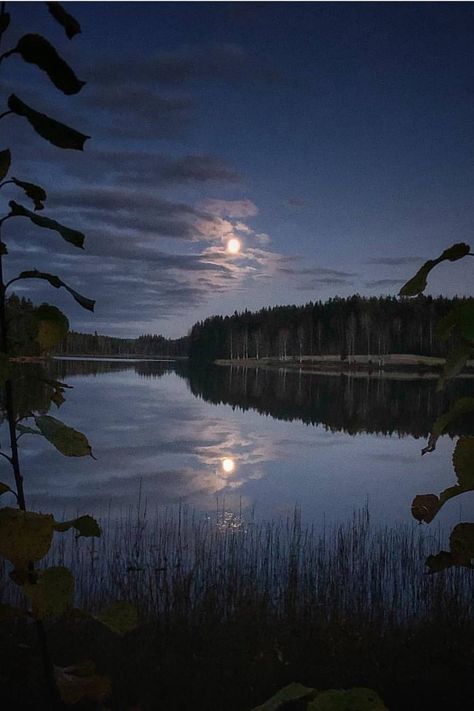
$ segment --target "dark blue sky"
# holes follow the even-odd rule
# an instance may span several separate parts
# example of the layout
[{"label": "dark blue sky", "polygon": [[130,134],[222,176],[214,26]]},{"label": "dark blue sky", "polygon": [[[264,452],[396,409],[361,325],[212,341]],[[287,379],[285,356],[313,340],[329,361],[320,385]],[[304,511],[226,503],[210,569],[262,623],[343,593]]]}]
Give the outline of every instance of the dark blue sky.
[{"label": "dark blue sky", "polygon": [[[19,220],[10,228],[10,269],[47,267],[98,301],[95,318],[67,303],[73,328],[133,336],[146,331],[175,336],[185,333],[195,320],[211,314],[280,303],[298,303],[352,293],[393,295],[419,265],[456,241],[470,241],[473,229],[474,141],[474,6],[468,3],[134,3],[95,2],[66,4],[82,25],[82,34],[68,42],[41,3],[11,3],[14,29],[4,41],[4,50],[26,32],[42,32],[88,83],[79,96],[62,98],[38,69],[12,57],[2,64],[6,97],[12,90],[40,111],[51,114],[92,136],[83,154],[61,151],[41,141],[15,116],[2,120],[12,142],[16,178],[39,180],[49,192],[49,215],[82,229],[87,234],[86,256]],[[430,293],[471,294],[471,263],[442,264],[430,279]],[[27,295],[67,306],[65,297],[30,286]],[[233,235],[243,242],[239,257],[229,256],[224,246]]]}]

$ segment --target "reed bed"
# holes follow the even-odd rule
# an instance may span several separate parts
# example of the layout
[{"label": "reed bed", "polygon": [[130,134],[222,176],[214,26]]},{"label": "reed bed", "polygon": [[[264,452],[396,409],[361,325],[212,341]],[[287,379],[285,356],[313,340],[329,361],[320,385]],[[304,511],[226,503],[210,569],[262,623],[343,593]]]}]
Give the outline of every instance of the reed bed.
[{"label": "reed bed", "polygon": [[143,619],[166,623],[178,619],[193,626],[211,620],[221,623],[241,617],[257,616],[260,623],[284,620],[313,623],[352,621],[376,626],[381,629],[414,621],[434,620],[452,615],[458,623],[473,618],[473,571],[457,568],[433,575],[426,574],[425,556],[442,549],[443,537],[441,530],[413,525],[382,526],[372,523],[367,508],[355,513],[349,522],[320,528],[302,523],[298,509],[288,519],[260,522],[221,510],[207,518],[185,507],[150,516],[146,509],[130,510],[117,521],[109,517],[101,522],[103,531],[101,538],[76,540],[72,535],[58,535],[46,562],[50,565],[66,565],[75,573],[77,606],[94,611],[117,599],[129,600],[137,606]]}]

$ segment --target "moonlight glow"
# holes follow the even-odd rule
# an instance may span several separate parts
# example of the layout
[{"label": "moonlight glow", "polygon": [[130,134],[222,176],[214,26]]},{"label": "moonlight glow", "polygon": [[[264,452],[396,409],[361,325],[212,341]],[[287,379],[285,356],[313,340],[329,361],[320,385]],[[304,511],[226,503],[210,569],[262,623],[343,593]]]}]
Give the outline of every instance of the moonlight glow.
[{"label": "moonlight glow", "polygon": [[227,243],[227,251],[231,254],[237,254],[240,252],[241,246],[240,240],[236,238],[231,238]]},{"label": "moonlight glow", "polygon": [[233,472],[235,468],[235,464],[233,460],[229,458],[226,458],[222,460],[222,467],[223,471],[227,473],[231,473]]}]

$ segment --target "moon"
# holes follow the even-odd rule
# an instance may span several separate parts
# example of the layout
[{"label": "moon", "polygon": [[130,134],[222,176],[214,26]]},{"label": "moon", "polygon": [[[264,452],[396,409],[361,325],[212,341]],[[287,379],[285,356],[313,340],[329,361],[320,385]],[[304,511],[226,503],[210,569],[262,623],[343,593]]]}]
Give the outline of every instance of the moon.
[{"label": "moon", "polygon": [[226,247],[228,252],[234,255],[239,253],[241,249],[241,243],[239,239],[235,238],[231,238],[227,243]]},{"label": "moon", "polygon": [[222,461],[222,468],[225,473],[231,473],[233,472],[235,468],[235,464],[233,460],[229,458],[224,458]]}]

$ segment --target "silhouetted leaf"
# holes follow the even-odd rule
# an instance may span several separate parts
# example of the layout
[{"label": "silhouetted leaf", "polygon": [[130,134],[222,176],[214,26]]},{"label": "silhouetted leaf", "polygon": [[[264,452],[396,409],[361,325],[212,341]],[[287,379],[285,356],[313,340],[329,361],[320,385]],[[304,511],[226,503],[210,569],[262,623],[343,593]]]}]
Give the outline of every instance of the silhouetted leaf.
[{"label": "silhouetted leaf", "polygon": [[437,554],[428,556],[425,562],[429,569],[430,574],[442,571],[455,565],[453,557],[451,553],[447,551],[441,551]]},{"label": "silhouetted leaf", "polygon": [[40,435],[42,436],[41,432],[30,427],[23,425],[20,422],[16,427],[17,431],[21,434],[33,434]]},{"label": "silhouetted leaf", "polygon": [[95,674],[95,666],[93,662],[83,662],[83,663],[67,667],[54,667],[55,677],[61,700],[68,705],[74,705],[85,699],[101,704],[111,693],[111,683],[109,678]]},{"label": "silhouetted leaf", "polygon": [[10,23],[10,14],[6,12],[3,12],[0,16],[0,36],[5,32],[8,27]]},{"label": "silhouetted leaf", "polygon": [[52,541],[54,520],[52,515],[45,515],[13,508],[5,507],[0,510],[0,554],[20,570],[25,569],[29,561],[36,561],[41,559],[48,553]]},{"label": "silhouetted leaf", "polygon": [[90,311],[94,311],[95,301],[83,296],[69,286],[57,276],[51,274],[40,272],[37,270],[23,271],[18,275],[17,279],[28,279],[32,278],[37,279],[42,279],[48,281],[53,287],[57,288],[64,287],[82,307]]},{"label": "silhouetted leaf", "polygon": [[43,37],[37,34],[27,34],[22,37],[13,51],[21,55],[25,62],[34,64],[47,73],[48,76],[55,86],[68,96],[79,92],[85,83],[77,78],[74,72],[64,60],[59,55],[53,46]]},{"label": "silhouetted leaf", "polygon": [[22,189],[23,189],[26,194],[34,203],[35,207],[35,211],[44,209],[44,205],[43,203],[47,197],[45,190],[41,187],[35,184],[23,181],[13,177],[12,182]]},{"label": "silhouetted leaf", "polygon": [[59,381],[41,378],[41,381],[53,389],[53,394],[49,397],[51,397],[51,401],[55,403],[58,408],[65,402],[64,394],[63,396],[64,389],[70,389],[74,387]]},{"label": "silhouetted leaf", "polygon": [[37,619],[54,618],[62,616],[66,611],[72,607],[74,590],[74,578],[71,572],[66,568],[61,566],[44,569],[38,572],[37,578],[34,584],[27,582],[23,585],[23,590],[27,597],[31,600],[33,616]]},{"label": "silhouetted leaf", "polygon": [[38,342],[42,351],[49,352],[65,337],[69,329],[69,322],[66,316],[57,307],[47,304],[41,304],[36,310],[34,314],[34,320],[37,324],[38,328],[36,339]]},{"label": "silhouetted leaf", "polygon": [[278,691],[278,692],[264,703],[253,709],[252,711],[279,711],[285,707],[290,702],[309,700],[313,698],[318,692],[314,689],[303,685],[299,683],[292,682]]},{"label": "silhouetted leaf", "polygon": [[85,435],[82,433],[66,425],[60,421],[48,415],[35,416],[35,421],[38,428],[41,432],[56,449],[66,456],[82,456],[91,455],[91,448]]},{"label": "silhouetted leaf", "polygon": [[11,162],[11,155],[10,150],[6,149],[7,150],[0,151],[0,180],[3,180],[7,174],[9,170]]},{"label": "silhouetted leaf", "polygon": [[138,621],[138,616],[136,608],[130,603],[126,601],[117,601],[102,611],[96,618],[103,624],[116,634],[123,635],[136,628]]},{"label": "silhouetted leaf", "polygon": [[61,24],[65,31],[68,38],[71,39],[77,34],[81,32],[81,27],[77,20],[67,12],[59,2],[47,2],[46,4],[51,14],[58,23]]},{"label": "silhouetted leaf", "polygon": [[467,255],[470,251],[470,246],[465,243],[457,243],[447,249],[436,259],[425,262],[415,275],[399,291],[399,296],[415,296],[422,293],[427,284],[427,278],[432,269],[440,263],[444,261],[455,261],[460,259]]},{"label": "silhouetted leaf", "polygon": [[8,106],[11,111],[17,115],[25,117],[33,128],[40,136],[58,147],[68,149],[79,150],[83,150],[85,141],[90,137],[33,109],[19,99],[16,95],[12,94],[8,100]]},{"label": "silhouetted leaf", "polygon": [[459,398],[448,411],[437,418],[435,422],[426,447],[422,449],[422,455],[435,450],[437,440],[450,424],[459,417],[474,410],[474,398],[470,397],[465,397],[463,398]]},{"label": "silhouetted leaf", "polygon": [[472,568],[471,561],[474,557],[474,523],[467,522],[463,522],[456,525],[452,531],[450,537],[450,549],[456,565]]},{"label": "silhouetted leaf", "polygon": [[450,499],[463,493],[474,490],[474,438],[466,437],[461,437],[457,442],[453,455],[453,463],[458,481],[456,485],[447,488],[438,496],[431,494],[418,495],[414,498],[411,509],[413,517],[420,521],[431,522],[444,504]]},{"label": "silhouetted leaf", "polygon": [[0,386],[2,386],[10,376],[11,372],[11,364],[8,355],[0,352]]},{"label": "silhouetted leaf", "polygon": [[438,381],[437,388],[438,392],[443,389],[447,380],[455,377],[462,371],[471,355],[474,345],[464,344],[449,353],[444,366],[443,371]]},{"label": "silhouetted leaf", "polygon": [[443,340],[446,340],[454,330],[463,338],[474,343],[474,304],[470,301],[454,308],[436,324],[436,335]]},{"label": "silhouetted leaf", "polygon": [[54,529],[59,532],[64,532],[72,528],[78,531],[78,537],[99,537],[101,534],[101,530],[96,520],[89,515],[84,515],[75,519],[63,522],[54,522]]},{"label": "silhouetted leaf", "polygon": [[13,493],[11,488],[9,486],[2,482],[0,482],[0,496],[5,493],[10,492],[12,492]]},{"label": "silhouetted leaf", "polygon": [[43,228],[53,230],[57,232],[62,236],[64,240],[79,248],[83,248],[83,245],[85,237],[81,232],[64,226],[53,219],[37,215],[14,201],[10,201],[9,204],[11,212],[10,214],[15,217],[27,217],[36,225]]},{"label": "silhouetted leaf", "polygon": [[308,704],[307,711],[388,711],[388,710],[381,698],[372,689],[364,688],[355,688],[347,690],[330,690],[324,691],[317,695],[315,699]]},{"label": "silhouetted leaf", "polygon": [[474,557],[474,523],[467,522],[463,522],[456,525],[453,529],[450,535],[450,551],[442,551],[438,554],[429,556],[426,560],[426,564],[429,568],[431,573],[435,573],[454,566],[472,569],[474,568],[471,561]]}]

